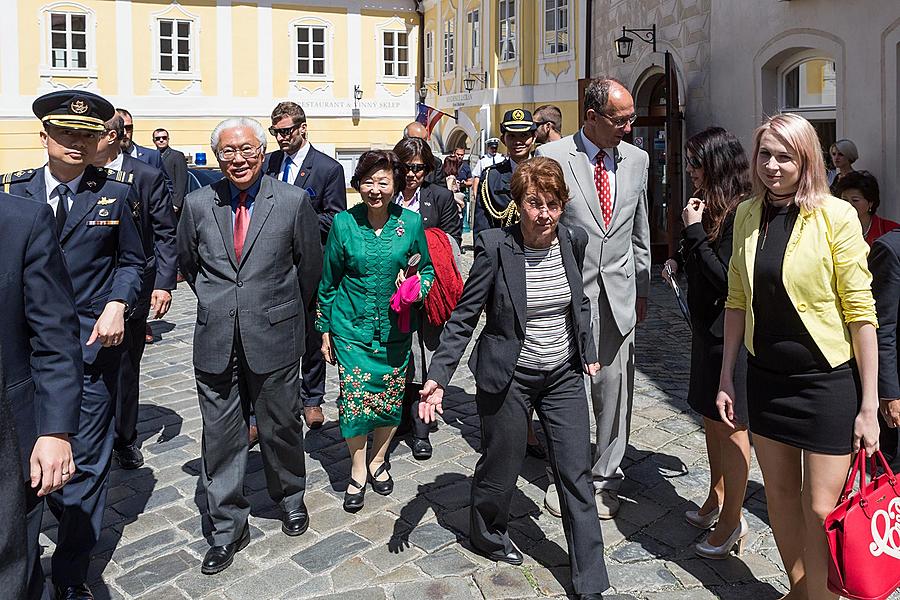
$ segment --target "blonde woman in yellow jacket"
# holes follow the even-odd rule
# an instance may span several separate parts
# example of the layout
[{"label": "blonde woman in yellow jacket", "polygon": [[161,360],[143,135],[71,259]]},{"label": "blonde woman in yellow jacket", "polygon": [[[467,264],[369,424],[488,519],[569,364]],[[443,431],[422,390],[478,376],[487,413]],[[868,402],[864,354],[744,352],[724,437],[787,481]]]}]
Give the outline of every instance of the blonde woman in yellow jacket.
[{"label": "blonde woman in yellow jacket", "polygon": [[[726,306],[724,349],[717,406],[726,424],[733,418],[734,385],[731,377],[741,341],[748,349],[747,396],[750,429],[764,479],[770,522],[792,588],[786,599],[818,600],[838,598],[827,589],[827,550],[823,522],[839,498],[853,451],[863,448],[870,453],[878,449],[878,423],[876,314],[866,260],[868,249],[853,207],[829,194],[819,141],[812,126],[799,115],[783,114],[770,118],[755,132],[751,161],[753,197],[739,206],[735,219],[733,252],[729,270],[729,291]],[[722,555],[747,532],[743,522]]]}]

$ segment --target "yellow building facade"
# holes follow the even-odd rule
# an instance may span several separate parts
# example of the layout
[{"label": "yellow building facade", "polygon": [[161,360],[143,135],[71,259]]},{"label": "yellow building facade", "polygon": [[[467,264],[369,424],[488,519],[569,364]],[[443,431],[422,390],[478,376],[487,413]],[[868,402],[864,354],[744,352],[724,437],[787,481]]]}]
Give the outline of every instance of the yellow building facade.
[{"label": "yellow building facade", "polygon": [[423,49],[425,86],[428,90],[426,103],[450,114],[459,111],[457,121],[445,117],[436,129],[434,144],[448,152],[464,142],[474,154],[481,153],[485,139],[500,136],[499,123],[505,111],[519,106],[531,110],[549,103],[560,108],[563,114],[563,135],[571,134],[578,128],[578,85],[586,70],[586,0],[424,0]]},{"label": "yellow building facade", "polygon": [[[210,159],[209,133],[222,118],[251,115],[268,127],[271,110],[278,101],[293,100],[305,108],[311,144],[343,163],[348,181],[360,153],[374,146],[393,146],[416,111],[420,16],[414,0],[172,0],[0,0],[6,26],[0,42],[0,172],[40,165],[45,159],[38,135],[40,125],[30,110],[35,97],[58,88],[82,88],[99,94],[134,114],[135,142],[152,148],[151,132],[159,126],[169,130],[172,146],[191,156],[205,151]],[[268,148],[277,147],[270,137]]]}]

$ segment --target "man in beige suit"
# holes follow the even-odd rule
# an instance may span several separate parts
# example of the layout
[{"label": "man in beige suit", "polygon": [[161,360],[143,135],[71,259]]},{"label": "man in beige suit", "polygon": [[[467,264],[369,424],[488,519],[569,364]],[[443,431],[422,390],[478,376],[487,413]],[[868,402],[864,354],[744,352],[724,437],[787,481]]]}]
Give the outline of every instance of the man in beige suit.
[{"label": "man in beige suit", "polygon": [[[599,518],[606,519],[614,517],[619,507],[618,491],[624,477],[621,466],[628,441],[634,391],[634,328],[645,316],[650,277],[650,241],[646,192],[649,158],[646,152],[622,140],[635,120],[633,97],[620,81],[609,78],[593,80],[585,91],[583,128],[573,135],[539,147],[537,154],[555,159],[561,164],[572,198],[560,221],[570,227],[577,226],[588,232],[589,239],[583,269],[585,292],[592,302],[592,327],[602,368],[590,381],[590,395],[596,422],[596,447],[592,469]],[[549,513],[559,515],[559,502],[555,487],[551,485],[544,499]]]}]

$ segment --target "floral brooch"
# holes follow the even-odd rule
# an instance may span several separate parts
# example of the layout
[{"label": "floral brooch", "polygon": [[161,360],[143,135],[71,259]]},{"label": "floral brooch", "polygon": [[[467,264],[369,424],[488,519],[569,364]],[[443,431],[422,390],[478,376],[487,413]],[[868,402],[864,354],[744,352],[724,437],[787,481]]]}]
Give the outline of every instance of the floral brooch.
[{"label": "floral brooch", "polygon": [[397,237],[401,237],[405,234],[404,224],[402,220],[399,220],[396,229],[396,233]]}]

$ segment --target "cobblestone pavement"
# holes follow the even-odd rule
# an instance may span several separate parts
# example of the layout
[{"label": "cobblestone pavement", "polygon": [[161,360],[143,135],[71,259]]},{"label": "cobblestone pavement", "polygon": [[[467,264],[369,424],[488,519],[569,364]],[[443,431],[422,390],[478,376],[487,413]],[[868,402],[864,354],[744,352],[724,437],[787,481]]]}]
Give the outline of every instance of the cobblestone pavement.
[{"label": "cobblestone pavement", "polygon": [[[571,590],[561,521],[542,510],[547,478],[543,462],[527,457],[512,504],[511,536],[527,556],[522,567],[498,566],[466,550],[470,483],[480,441],[472,374],[461,365],[450,389],[440,430],[432,436],[434,455],[430,461],[416,462],[403,441],[390,453],[395,489],[389,498],[367,493],[365,508],[354,516],[343,511],[340,504],[349,474],[349,457],[336,423],[336,372],[329,367],[325,427],[306,435],[308,481],[306,502],[311,514],[310,530],[299,538],[282,535],[277,510],[267,495],[258,446],[250,452],[246,490],[251,503],[251,542],[230,568],[215,577],[200,574],[200,563],[208,545],[201,526],[202,491],[198,488],[201,424],[191,362],[191,344],[196,302],[185,284],[180,285],[167,320],[152,323],[158,341],[147,348],[143,365],[139,437],[147,463],[136,471],[112,470],[104,531],[92,563],[92,586],[97,598],[266,600],[280,598],[359,599],[480,599],[562,597]],[[769,527],[761,475],[754,463],[744,511],[752,529],[744,555],[717,562],[696,559],[690,547],[702,534],[684,523],[682,513],[706,496],[708,476],[703,435],[697,416],[686,405],[689,334],[669,293],[655,276],[648,320],[638,328],[636,393],[631,443],[625,463],[627,501],[614,521],[602,523],[613,598],[669,599],[740,598],[775,599],[783,593],[785,579]],[[57,528],[47,510],[42,538],[44,567],[47,573]]]}]

